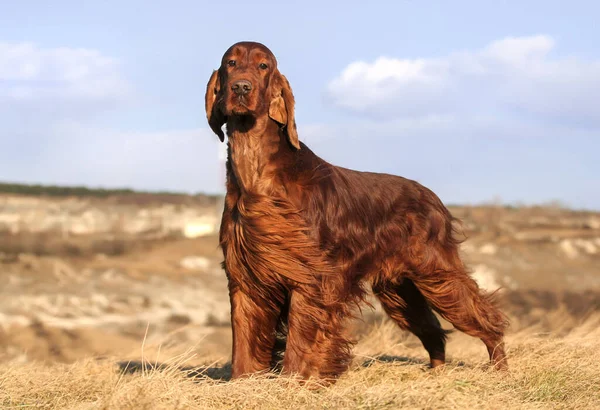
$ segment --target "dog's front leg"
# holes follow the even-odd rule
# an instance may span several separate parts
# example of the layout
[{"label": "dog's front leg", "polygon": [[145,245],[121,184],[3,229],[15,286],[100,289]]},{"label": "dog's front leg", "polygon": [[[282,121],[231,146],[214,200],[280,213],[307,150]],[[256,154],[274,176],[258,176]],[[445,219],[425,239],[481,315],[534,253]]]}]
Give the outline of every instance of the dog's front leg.
[{"label": "dog's front leg", "polygon": [[272,354],[276,338],[276,327],[280,312],[277,308],[263,304],[258,304],[249,296],[238,287],[230,285],[231,319],[233,336],[232,357],[232,379],[256,373],[270,370]]},{"label": "dog's front leg", "polygon": [[288,319],[288,329],[286,349],[284,357],[283,369],[285,373],[300,376],[304,379],[315,378],[324,381],[331,382],[347,369],[351,359],[351,344],[345,336],[346,313],[343,305],[336,306],[323,304],[323,294],[314,295],[310,293],[319,290],[315,288],[300,288],[291,291]]}]

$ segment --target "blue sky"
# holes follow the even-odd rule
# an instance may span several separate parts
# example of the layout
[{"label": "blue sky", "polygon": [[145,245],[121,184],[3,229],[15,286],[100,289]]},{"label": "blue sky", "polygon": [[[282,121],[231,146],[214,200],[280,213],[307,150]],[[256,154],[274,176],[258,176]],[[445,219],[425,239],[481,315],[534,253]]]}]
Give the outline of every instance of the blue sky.
[{"label": "blue sky", "polygon": [[0,2],[0,180],[196,192],[223,192],[222,147],[207,127],[204,111],[204,89],[212,69],[216,68],[224,51],[233,43],[244,39],[262,42],[273,50],[295,93],[300,138],[324,159],[349,168],[394,173],[422,182],[448,203],[479,203],[499,200],[510,203],[540,203],[557,200],[572,207],[600,209],[600,51],[598,47],[600,3],[592,1],[441,1],[251,2],[162,1],[42,1],[21,0]]}]

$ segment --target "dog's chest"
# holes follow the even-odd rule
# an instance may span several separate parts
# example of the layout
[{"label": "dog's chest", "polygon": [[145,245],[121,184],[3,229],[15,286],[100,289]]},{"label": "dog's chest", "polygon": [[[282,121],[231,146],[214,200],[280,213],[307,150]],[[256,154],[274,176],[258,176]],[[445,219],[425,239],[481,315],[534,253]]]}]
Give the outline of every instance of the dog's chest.
[{"label": "dog's chest", "polygon": [[323,273],[331,269],[318,245],[310,235],[306,224],[298,210],[284,199],[262,196],[251,196],[239,201],[236,208],[232,210],[230,222],[226,228],[224,246],[226,246],[226,267],[231,277],[237,281],[251,280],[255,283],[260,283],[266,286],[286,283],[313,283],[316,272]]}]

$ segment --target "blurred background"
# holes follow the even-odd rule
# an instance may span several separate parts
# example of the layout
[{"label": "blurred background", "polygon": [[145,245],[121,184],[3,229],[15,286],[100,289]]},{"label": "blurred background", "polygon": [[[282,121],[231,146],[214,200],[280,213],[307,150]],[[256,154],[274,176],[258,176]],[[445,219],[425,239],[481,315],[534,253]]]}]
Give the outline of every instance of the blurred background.
[{"label": "blurred background", "polygon": [[[295,93],[299,137],[326,161],[349,168],[397,174],[418,181],[434,190],[464,224],[468,239],[462,250],[481,287],[501,290],[502,300],[513,321],[512,331],[536,325],[542,331],[561,332],[600,308],[600,52],[597,46],[600,3],[589,1],[412,1],[280,2],[116,1],[0,1],[0,360],[42,360],[68,362],[91,356],[137,357],[142,340],[174,351],[190,349],[204,357],[226,360],[230,349],[229,301],[216,238],[224,189],[224,147],[206,125],[203,94],[209,77],[229,45],[242,40],[261,41],[274,52]],[[383,319],[379,307],[366,313],[365,323]]]}]

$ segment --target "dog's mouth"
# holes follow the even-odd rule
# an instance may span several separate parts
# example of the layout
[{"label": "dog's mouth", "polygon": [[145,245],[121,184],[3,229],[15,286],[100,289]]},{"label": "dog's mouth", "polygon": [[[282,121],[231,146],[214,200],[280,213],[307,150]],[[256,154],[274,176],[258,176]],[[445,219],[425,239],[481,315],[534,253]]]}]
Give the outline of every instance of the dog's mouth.
[{"label": "dog's mouth", "polygon": [[247,96],[241,95],[235,95],[231,97],[229,107],[230,105],[230,110],[232,114],[248,114],[252,112]]},{"label": "dog's mouth", "polygon": [[250,107],[248,105],[247,99],[243,96],[239,95],[241,96],[235,96],[233,99],[233,111],[235,112],[246,113],[250,111]]}]

